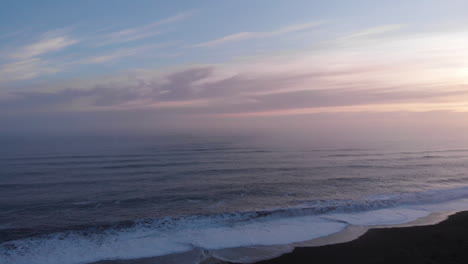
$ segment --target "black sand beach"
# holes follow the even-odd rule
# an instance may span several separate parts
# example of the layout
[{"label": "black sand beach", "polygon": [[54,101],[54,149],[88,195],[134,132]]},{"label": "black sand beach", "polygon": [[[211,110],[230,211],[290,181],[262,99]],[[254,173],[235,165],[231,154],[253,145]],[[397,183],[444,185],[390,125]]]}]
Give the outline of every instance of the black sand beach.
[{"label": "black sand beach", "polygon": [[279,264],[308,263],[357,263],[361,264],[372,263],[409,263],[413,264],[422,263],[427,264],[444,263],[468,263],[468,212],[461,212],[451,216],[446,220],[436,225],[407,227],[385,228],[372,229],[359,238],[353,241],[345,243],[317,247],[303,248],[297,248],[292,252],[274,259],[259,262],[256,264]]}]

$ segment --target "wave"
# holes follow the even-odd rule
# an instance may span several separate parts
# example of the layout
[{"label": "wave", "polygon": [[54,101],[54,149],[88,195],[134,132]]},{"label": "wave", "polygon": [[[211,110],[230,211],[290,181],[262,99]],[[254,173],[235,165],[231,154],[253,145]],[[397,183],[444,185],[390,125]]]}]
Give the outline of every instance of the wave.
[{"label": "wave", "polygon": [[[414,151],[392,152],[376,152],[374,151],[370,153],[368,152],[361,153],[363,152],[356,151],[356,153],[348,153],[330,154],[325,157],[359,157],[380,156],[406,155],[423,155],[418,157],[412,157],[415,158],[435,158],[458,157],[466,157],[466,154],[462,154],[458,156],[454,156],[449,154],[457,153],[464,153],[468,152],[468,149],[448,149],[446,150],[436,150]],[[439,155],[433,155],[438,153]],[[440,155],[441,154],[447,154],[445,155]],[[445,156],[449,155],[451,156]]]},{"label": "wave", "polygon": [[144,258],[191,251],[195,249],[212,250],[263,245],[281,245],[314,239],[339,232],[351,225],[369,226],[406,223],[437,211],[468,210],[468,187],[443,190],[433,190],[415,193],[388,194],[371,196],[361,200],[332,200],[308,201],[294,207],[255,211],[180,217],[169,217],[153,219],[143,219],[123,225],[107,225],[99,228],[89,227],[16,240],[7,241],[0,244],[0,263],[11,264],[68,264],[89,263],[103,260]]},{"label": "wave", "polygon": [[[168,156],[192,155],[201,152],[205,152],[217,154],[221,151],[234,154],[263,153],[275,153],[274,151],[266,149],[246,148],[182,148],[180,149],[154,149],[151,151],[146,153],[124,154],[105,154],[99,155],[95,154],[59,155],[46,155],[26,156],[4,157],[0,157],[0,161],[35,162],[45,162],[49,161],[53,163],[60,162],[70,162],[74,163],[85,162],[92,162],[97,159],[101,161],[110,159],[120,161],[117,159],[127,159],[131,160],[136,159],[149,159],[163,155]],[[351,149],[312,149],[300,151],[301,152],[317,152],[332,153],[326,157],[355,157],[376,156],[399,155],[404,155],[444,153],[464,153],[468,152],[468,149],[457,149],[435,150],[415,151],[393,152],[376,152],[378,149]],[[342,153],[334,154],[337,152],[344,152]],[[367,152],[372,150],[372,153]]]},{"label": "wave", "polygon": [[89,154],[75,155],[45,155],[27,156],[5,157],[0,157],[0,161],[6,161],[23,162],[27,164],[38,162],[47,162],[49,161],[53,163],[60,162],[93,162],[94,160],[109,161],[119,161],[119,159],[126,159],[130,160],[139,159],[152,159],[157,158],[163,155],[166,157],[179,157],[179,156],[199,154],[200,152],[212,154],[217,154],[220,152],[234,154],[264,153],[273,153],[269,150],[257,149],[249,149],[241,148],[243,149],[227,148],[189,148],[185,149],[161,149],[150,151],[152,152],[129,154],[106,154],[98,155],[94,154],[90,155]]}]

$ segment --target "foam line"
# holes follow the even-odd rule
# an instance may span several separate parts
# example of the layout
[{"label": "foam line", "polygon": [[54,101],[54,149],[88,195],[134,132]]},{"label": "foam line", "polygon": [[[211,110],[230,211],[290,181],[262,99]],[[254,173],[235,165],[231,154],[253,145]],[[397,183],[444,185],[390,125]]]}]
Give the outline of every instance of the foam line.
[{"label": "foam line", "polygon": [[4,242],[0,246],[0,264],[77,264],[90,263],[102,260],[146,258],[190,251],[196,249],[213,250],[264,245],[264,246],[283,245],[325,237],[341,231],[350,226],[370,226],[403,224],[427,216],[432,212],[455,211],[468,210],[468,187],[445,190],[436,190],[418,193],[394,194],[373,196],[363,201],[324,201],[320,203],[311,203],[309,207],[295,208],[282,208],[278,210],[213,215],[142,220],[129,227],[92,230],[61,232],[38,237]]}]

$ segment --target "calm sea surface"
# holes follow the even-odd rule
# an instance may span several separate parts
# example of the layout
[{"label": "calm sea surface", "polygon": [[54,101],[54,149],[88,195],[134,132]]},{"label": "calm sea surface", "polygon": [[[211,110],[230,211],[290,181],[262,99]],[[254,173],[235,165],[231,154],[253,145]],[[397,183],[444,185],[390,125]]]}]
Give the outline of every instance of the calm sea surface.
[{"label": "calm sea surface", "polygon": [[[285,144],[244,137],[209,138],[183,137],[156,137],[137,140],[124,138],[76,140],[54,139],[31,141],[10,140],[2,143],[3,147],[0,153],[0,263],[61,263],[89,263],[106,259],[131,259],[164,255],[188,251],[194,248],[215,249],[244,246],[285,244],[315,238],[342,230],[348,224],[357,224],[342,216],[396,208],[411,210],[400,223],[421,216],[430,211],[430,205],[468,198],[468,148],[457,146],[409,146],[392,144],[331,146],[310,146],[306,144]],[[289,237],[270,235],[283,230]],[[300,234],[295,228],[310,230],[310,234]],[[381,219],[374,224],[385,223],[386,214],[380,214]],[[393,222],[392,214],[388,213],[388,221]],[[316,228],[328,231],[315,232]]]}]

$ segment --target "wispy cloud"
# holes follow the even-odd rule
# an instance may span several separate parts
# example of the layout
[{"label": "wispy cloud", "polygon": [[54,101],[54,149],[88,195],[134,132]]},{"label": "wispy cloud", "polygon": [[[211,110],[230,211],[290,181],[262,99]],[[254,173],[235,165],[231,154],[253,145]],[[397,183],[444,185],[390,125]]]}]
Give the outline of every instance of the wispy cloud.
[{"label": "wispy cloud", "polygon": [[22,34],[26,32],[26,30],[19,30],[17,31],[11,32],[6,34],[0,35],[0,40],[15,37]]},{"label": "wispy cloud", "polygon": [[131,56],[135,56],[139,55],[146,54],[152,50],[167,46],[169,43],[161,43],[163,44],[151,45],[147,45],[131,48],[125,48],[116,50],[103,55],[100,55],[79,60],[72,64],[95,64],[106,63],[127,57]]},{"label": "wispy cloud", "polygon": [[342,40],[347,40],[365,38],[386,33],[397,31],[401,29],[406,25],[403,24],[392,24],[388,25],[383,25],[381,26],[368,28],[348,35],[340,39]]},{"label": "wispy cloud", "polygon": [[153,23],[137,27],[129,28],[107,34],[103,36],[97,45],[99,46],[112,44],[129,42],[143,39],[157,35],[162,33],[162,31],[159,27],[163,25],[172,23],[183,20],[193,15],[194,11],[186,11]]},{"label": "wispy cloud", "polygon": [[[7,82],[32,79],[40,76],[59,72],[78,64],[99,64],[111,62],[122,58],[140,54],[156,47],[160,47],[166,45],[166,43],[162,44],[132,47],[117,49],[111,49],[105,53],[102,52],[96,56],[87,58],[86,54],[80,54],[82,58],[78,60],[72,58],[73,56],[58,58],[51,60],[49,55],[67,49],[76,44],[88,42],[97,42],[96,46],[111,44],[129,42],[139,40],[159,34],[161,31],[160,26],[176,22],[190,17],[195,11],[186,11],[178,14],[147,25],[140,26],[109,33],[98,38],[83,37],[79,38],[71,37],[69,29],[51,30],[40,35],[35,41],[13,48],[5,48],[0,51],[0,82]],[[22,32],[14,32],[1,37],[15,37]],[[91,54],[96,53],[89,49],[85,51]]]},{"label": "wispy cloud", "polygon": [[312,22],[300,24],[296,24],[277,29],[278,30],[263,32],[241,32],[229,35],[213,40],[195,45],[197,47],[210,47],[228,43],[251,39],[265,38],[270,37],[279,36],[284,34],[302,31],[310,29],[323,24],[323,22],[318,21],[316,22]]},{"label": "wispy cloud", "polygon": [[0,65],[0,82],[6,82],[31,79],[44,74],[49,74],[58,72],[60,69],[52,66],[45,61],[38,58],[30,58]]},{"label": "wispy cloud", "polygon": [[[57,30],[51,30],[39,35],[36,40],[13,48],[11,47],[0,49],[0,83],[32,79],[44,75],[57,73],[79,64],[100,64],[118,60],[122,58],[141,54],[151,49],[167,45],[167,43],[152,45],[140,46],[116,49],[110,49],[104,53],[103,51],[92,57],[85,53],[93,54],[97,53],[91,49],[84,50],[85,54],[80,54],[81,58],[78,60],[74,59],[70,54],[57,58],[51,59],[50,55],[63,50],[68,51],[71,46],[91,41],[96,41],[99,39],[91,39],[88,37],[83,37],[79,38],[71,36],[70,29],[61,29]],[[101,38],[101,44],[107,44],[128,42],[141,39],[152,36],[159,33],[158,28],[160,26],[182,20],[192,15],[193,11],[189,12],[184,12],[150,24],[139,27],[130,28],[115,32],[109,33]],[[14,32],[1,37],[14,37],[22,32]]]},{"label": "wispy cloud", "polygon": [[65,35],[51,35],[46,34],[38,41],[27,45],[20,48],[10,56],[13,58],[18,59],[26,59],[31,58],[42,55],[48,53],[61,50],[78,42],[78,40],[73,39]]},{"label": "wispy cloud", "polygon": [[87,58],[83,60],[80,60],[79,63],[86,64],[97,64],[110,62],[115,60],[118,59],[134,55],[138,53],[138,52],[142,50],[138,48],[135,48],[131,49],[122,49],[103,55]]},{"label": "wispy cloud", "polygon": [[0,82],[6,82],[31,79],[41,75],[55,73],[61,71],[60,67],[51,64],[44,56],[50,53],[56,52],[64,49],[79,42],[78,40],[72,38],[60,31],[51,31],[45,33],[36,41],[32,43],[26,44],[17,48],[8,54],[3,51],[5,63],[0,64]]},{"label": "wispy cloud", "polygon": [[[51,108],[62,109],[67,107],[70,102],[78,109],[89,111],[95,109],[119,110],[132,108],[141,109],[151,109],[170,105],[172,110],[179,113],[220,114],[236,114],[269,112],[278,114],[282,111],[297,109],[311,109],[323,111],[336,111],[345,107],[349,111],[366,107],[372,111],[382,110],[379,105],[392,106],[387,108],[396,111],[420,109],[424,103],[424,110],[439,109],[454,111],[468,111],[466,104],[468,96],[466,81],[466,63],[468,56],[465,46],[468,35],[464,32],[442,35],[416,35],[409,38],[396,37],[390,42],[386,39],[380,39],[376,42],[351,48],[339,46],[331,46],[329,50],[309,51],[302,50],[294,54],[272,56],[267,58],[253,58],[243,61],[233,61],[223,64],[186,66],[175,68],[136,70],[86,81],[61,83],[46,86],[52,90],[37,89],[43,92],[25,93],[14,93],[14,97],[20,101],[12,102],[10,106],[33,109]],[[122,50],[102,56],[88,59],[88,63],[104,63],[136,51]],[[28,66],[17,65],[18,70]]]},{"label": "wispy cloud", "polygon": [[[404,85],[397,87],[384,84],[379,86],[357,79],[350,83],[349,73],[341,72],[316,73],[310,71],[308,75],[300,75],[283,72],[282,74],[272,74],[267,78],[261,75],[240,73],[231,77],[217,78],[218,72],[217,68],[213,66],[196,66],[174,72],[161,75],[159,80],[152,76],[148,78],[141,76],[136,77],[133,81],[119,84],[114,81],[102,82],[88,89],[64,89],[54,92],[13,92],[15,99],[3,107],[14,107],[24,110],[28,108],[35,110],[40,109],[67,109],[71,105],[76,106],[76,102],[87,102],[76,109],[81,111],[98,110],[146,109],[158,109],[162,108],[180,113],[217,114],[252,114],[273,111],[277,114],[294,109],[319,109],[323,111],[334,111],[334,109],[346,106],[351,107],[373,106],[377,112],[380,105],[395,105],[394,109],[399,110],[405,109],[400,105],[425,104],[431,100],[433,108],[440,104],[449,109],[468,96],[468,90],[463,87],[455,86],[439,89],[421,84],[417,87],[411,84]],[[339,88],[331,89],[330,84],[322,83],[319,88],[313,88],[314,84],[318,83],[325,76],[331,79],[338,79],[348,76],[346,80],[341,80]],[[365,74],[369,70],[361,70],[354,73],[360,75]],[[291,86],[299,88],[298,90],[281,90]],[[218,79],[212,82],[202,82],[206,79]]]}]

